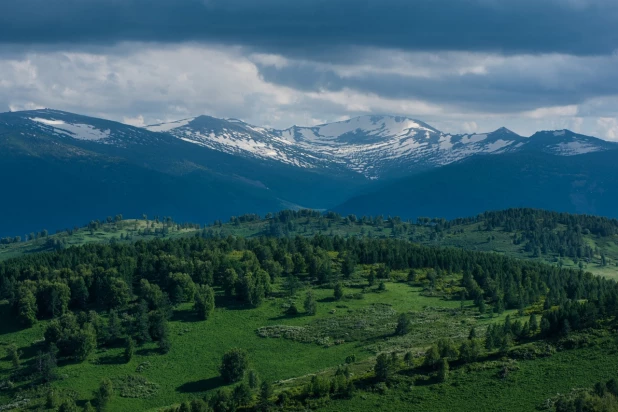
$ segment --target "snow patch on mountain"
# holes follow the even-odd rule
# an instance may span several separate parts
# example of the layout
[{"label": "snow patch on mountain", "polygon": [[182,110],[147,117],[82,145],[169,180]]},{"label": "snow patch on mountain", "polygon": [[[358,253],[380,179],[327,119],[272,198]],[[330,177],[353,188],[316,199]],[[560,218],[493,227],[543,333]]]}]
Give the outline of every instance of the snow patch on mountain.
[{"label": "snow patch on mountain", "polygon": [[93,126],[85,124],[72,124],[61,120],[38,118],[31,118],[29,119],[35,122],[43,124],[52,128],[56,134],[66,135],[79,140],[97,141],[109,138],[111,132],[109,129],[103,130],[98,129]]},{"label": "snow patch on mountain", "polygon": [[461,138],[460,142],[464,144],[475,143],[480,142],[486,139],[488,135],[484,134],[476,134],[468,136],[466,135]]},{"label": "snow patch on mountain", "polygon": [[184,119],[167,123],[163,123],[144,127],[148,130],[154,132],[168,132],[176,128],[180,127],[185,126],[191,122],[195,118],[187,118],[189,119]]},{"label": "snow patch on mountain", "polygon": [[582,142],[574,141],[572,142],[563,142],[555,145],[554,150],[555,153],[564,156],[573,156],[582,154],[595,152],[603,150],[601,147],[586,143]]},{"label": "snow patch on mountain", "polygon": [[490,143],[486,146],[485,152],[490,153],[496,152],[500,150],[513,144],[515,142],[513,141],[507,141],[500,139],[494,142]]}]

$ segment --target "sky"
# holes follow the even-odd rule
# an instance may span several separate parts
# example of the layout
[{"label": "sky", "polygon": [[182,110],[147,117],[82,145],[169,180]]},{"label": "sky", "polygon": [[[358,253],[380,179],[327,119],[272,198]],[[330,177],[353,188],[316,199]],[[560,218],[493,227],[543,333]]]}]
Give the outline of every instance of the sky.
[{"label": "sky", "polygon": [[618,0],[143,0],[1,0],[0,5],[0,111],[51,108],[115,120],[140,126],[202,115],[239,118],[256,125],[285,128],[295,125],[309,126],[369,114],[403,115],[422,120],[447,133],[489,132],[503,126],[526,136],[538,130],[568,129],[618,142]]}]

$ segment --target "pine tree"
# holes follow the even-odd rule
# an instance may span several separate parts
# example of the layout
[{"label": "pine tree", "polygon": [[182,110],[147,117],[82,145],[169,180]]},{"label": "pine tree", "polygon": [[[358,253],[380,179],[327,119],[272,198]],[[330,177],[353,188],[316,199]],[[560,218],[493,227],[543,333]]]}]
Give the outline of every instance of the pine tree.
[{"label": "pine tree", "polygon": [[315,296],[311,290],[308,290],[304,301],[304,309],[307,314],[311,315],[315,315],[317,312],[317,303],[315,297]]},{"label": "pine tree", "polygon": [[344,292],[343,285],[339,282],[335,285],[334,290],[334,297],[336,300],[340,300],[342,299],[344,295]]},{"label": "pine tree", "polygon": [[399,315],[397,324],[395,332],[396,335],[398,335],[402,336],[407,334],[410,332],[411,322],[407,314],[403,313]]},{"label": "pine tree", "polygon": [[388,380],[390,376],[391,363],[387,355],[382,353],[376,358],[376,363],[374,368],[376,379],[383,382]]},{"label": "pine tree", "polygon": [[108,405],[112,398],[114,393],[112,381],[106,378],[102,380],[100,385],[98,389],[95,393],[95,398],[98,411],[103,411],[107,410]]},{"label": "pine tree", "polygon": [[126,363],[130,362],[134,354],[135,348],[135,344],[132,338],[128,337],[126,341],[125,346],[124,358]]},{"label": "pine tree", "polygon": [[448,380],[449,374],[449,364],[446,358],[443,358],[440,363],[439,365],[438,378],[440,382],[445,382]]},{"label": "pine tree", "polygon": [[539,326],[538,327],[538,323],[537,318],[535,314],[532,314],[530,318],[529,324],[530,328],[530,332],[533,336],[537,331]]},{"label": "pine tree", "polygon": [[438,363],[440,359],[440,354],[437,345],[433,345],[426,351],[423,365],[427,367],[435,368]]},{"label": "pine tree", "polygon": [[269,409],[271,405],[270,399],[273,395],[273,391],[272,387],[268,381],[263,381],[260,387],[259,402],[259,406],[262,411],[265,411]]}]

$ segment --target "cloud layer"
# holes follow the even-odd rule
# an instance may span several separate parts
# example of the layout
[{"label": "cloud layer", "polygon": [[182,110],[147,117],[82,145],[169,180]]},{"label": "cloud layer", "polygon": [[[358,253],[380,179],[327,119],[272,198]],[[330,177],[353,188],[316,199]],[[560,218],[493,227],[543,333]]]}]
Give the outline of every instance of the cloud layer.
[{"label": "cloud layer", "polygon": [[49,107],[114,119],[133,124],[146,124],[203,114],[241,118],[257,124],[287,127],[293,124],[309,125],[369,113],[401,114],[419,118],[444,130],[454,132],[488,131],[504,125],[526,135],[540,129],[568,128],[618,141],[618,2],[611,0],[422,0],[411,2],[400,0],[259,0],[87,0],[77,1],[8,0],[0,4],[0,109],[15,110]]}]

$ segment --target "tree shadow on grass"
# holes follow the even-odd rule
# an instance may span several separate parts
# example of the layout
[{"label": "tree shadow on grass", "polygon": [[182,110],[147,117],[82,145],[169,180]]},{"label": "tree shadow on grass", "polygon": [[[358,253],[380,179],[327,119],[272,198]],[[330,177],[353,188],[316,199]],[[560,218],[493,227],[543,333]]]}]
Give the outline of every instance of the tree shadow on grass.
[{"label": "tree shadow on grass", "polygon": [[224,385],[224,382],[222,378],[218,376],[210,378],[200,380],[192,382],[188,382],[176,388],[177,392],[185,393],[189,393],[206,392]]},{"label": "tree shadow on grass", "polygon": [[26,328],[19,322],[15,316],[12,316],[10,304],[7,302],[3,302],[5,303],[0,303],[0,318],[3,320],[0,323],[0,335],[8,334],[18,332]]},{"label": "tree shadow on grass", "polygon": [[98,358],[98,364],[105,365],[113,365],[122,364],[126,363],[124,356],[118,355],[110,355],[106,356],[103,356]]},{"label": "tree shadow on grass", "polygon": [[160,353],[160,350],[157,348],[144,348],[137,350],[135,353],[141,356],[149,356],[154,355]]},{"label": "tree shadow on grass", "polygon": [[203,321],[205,319],[201,319],[194,311],[182,310],[184,311],[174,311],[171,319],[172,321],[176,321],[188,323]]},{"label": "tree shadow on grass", "polygon": [[220,308],[224,308],[228,310],[246,310],[253,309],[253,306],[243,302],[237,300],[237,299],[233,297],[215,296],[215,307]]},{"label": "tree shadow on grass", "polygon": [[324,297],[326,298],[319,299],[318,302],[323,303],[331,303],[336,301],[337,300],[333,297]]}]

